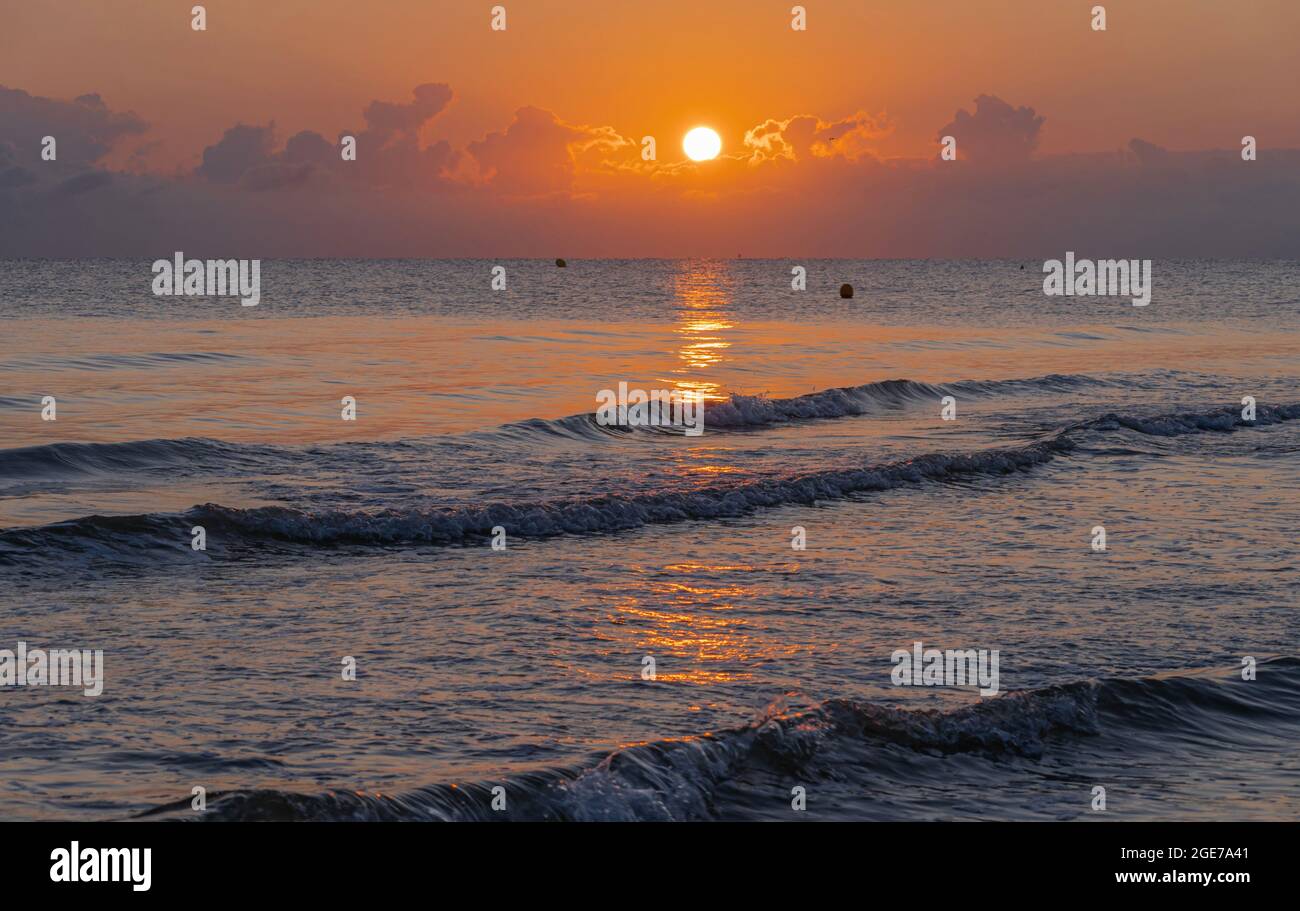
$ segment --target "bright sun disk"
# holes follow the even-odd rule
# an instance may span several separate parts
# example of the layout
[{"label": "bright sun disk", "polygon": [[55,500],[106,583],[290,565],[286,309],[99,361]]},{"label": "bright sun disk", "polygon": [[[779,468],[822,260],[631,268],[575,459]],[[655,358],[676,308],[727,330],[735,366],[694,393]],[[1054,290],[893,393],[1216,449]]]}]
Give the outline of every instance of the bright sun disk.
[{"label": "bright sun disk", "polygon": [[721,139],[718,133],[710,128],[701,126],[690,130],[683,139],[683,148],[688,157],[695,161],[701,161],[710,160],[717,157],[721,150]]}]

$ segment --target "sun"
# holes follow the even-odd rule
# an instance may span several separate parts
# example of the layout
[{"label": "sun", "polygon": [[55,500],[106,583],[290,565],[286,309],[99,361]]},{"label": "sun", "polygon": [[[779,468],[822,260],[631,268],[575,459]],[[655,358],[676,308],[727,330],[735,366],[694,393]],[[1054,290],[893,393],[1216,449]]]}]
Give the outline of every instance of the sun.
[{"label": "sun", "polygon": [[692,129],[686,134],[683,140],[683,148],[687,156],[694,161],[702,161],[714,159],[720,153],[722,144],[719,134],[709,127],[700,126]]}]

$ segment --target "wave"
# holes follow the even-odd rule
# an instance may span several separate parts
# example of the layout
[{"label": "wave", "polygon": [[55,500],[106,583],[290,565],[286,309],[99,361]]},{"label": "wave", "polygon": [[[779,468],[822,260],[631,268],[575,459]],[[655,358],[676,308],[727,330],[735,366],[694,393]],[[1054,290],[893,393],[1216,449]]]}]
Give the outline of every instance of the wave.
[{"label": "wave", "polygon": [[[970,380],[936,384],[907,379],[878,381],[854,386],[838,387],[787,398],[731,393],[727,400],[706,401],[703,425],[707,431],[728,430],[752,430],[798,422],[870,415],[896,410],[908,405],[936,403],[945,396],[983,398],[1006,394],[1016,395],[1062,392],[1088,387],[1107,387],[1118,385],[1118,381],[1079,374],[1052,374],[1031,378],[986,381]],[[578,414],[555,420],[535,419],[513,423],[481,435],[499,438],[524,437],[535,435],[583,439],[649,433],[680,435],[681,429],[666,427],[598,426],[593,414]]]},{"label": "wave", "polygon": [[705,404],[705,428],[760,427],[795,421],[838,418],[871,414],[908,404],[924,402],[935,403],[944,396],[987,397],[1003,394],[1062,392],[1089,386],[1111,386],[1113,381],[1082,375],[1054,374],[1035,378],[988,381],[960,381],[943,384],[934,384],[905,379],[880,381],[852,387],[840,387],[789,398],[771,398],[733,394],[728,401]]},{"label": "wave", "polygon": [[[589,758],[586,762],[511,776],[501,781],[435,785],[397,794],[371,794],[349,791],[308,794],[268,789],[212,793],[203,820],[352,820],[463,821],[467,820],[674,821],[743,818],[755,811],[738,796],[755,790],[737,782],[778,778],[809,782],[849,776],[853,789],[867,790],[887,776],[921,776],[918,761],[923,755],[970,763],[996,779],[999,766],[1038,761],[1051,753],[1068,763],[1085,738],[1133,763],[1148,753],[1172,762],[1175,750],[1246,750],[1259,732],[1300,727],[1300,658],[1280,657],[1259,661],[1256,680],[1243,683],[1236,671],[1204,670],[1137,678],[1104,678],[1011,693],[949,711],[900,709],[847,699],[832,699],[806,711],[788,713],[773,708],[749,726],[716,733],[637,745]],[[187,798],[139,813],[141,819],[195,818]],[[492,810],[495,787],[504,787],[506,809]]]},{"label": "wave", "polygon": [[107,475],[128,471],[174,470],[202,465],[221,466],[252,461],[259,455],[272,451],[274,447],[259,447],[200,438],[146,440],[115,443],[78,443],[68,442],[0,450],[0,477],[22,479]]},{"label": "wave", "polygon": [[641,494],[613,494],[519,503],[502,502],[478,506],[439,506],[361,510],[311,510],[277,506],[238,508],[209,503],[181,513],[107,517],[91,516],[50,525],[0,531],[0,566],[55,547],[76,548],[97,556],[133,555],[150,545],[176,549],[188,544],[191,527],[203,525],[211,541],[279,540],[298,544],[449,545],[484,539],[499,525],[513,538],[543,538],[566,534],[613,533],[655,524],[739,517],[761,509],[839,500],[861,493],[974,477],[996,477],[1029,470],[1078,448],[1085,433],[1127,430],[1160,438],[1202,432],[1226,432],[1300,419],[1300,403],[1285,405],[1258,405],[1255,422],[1243,421],[1237,408],[1148,416],[1109,414],[1064,428],[1040,440],[1022,445],[963,453],[933,453],[888,463],[820,470],[788,476],[721,483],[685,491],[658,491]]},{"label": "wave", "polygon": [[[705,427],[713,429],[750,429],[798,421],[866,415],[912,403],[934,402],[946,395],[984,397],[1005,393],[1056,392],[1087,386],[1112,385],[1112,381],[1080,375],[1057,375],[995,381],[960,381],[941,385],[902,379],[831,389],[790,398],[776,398],[734,394],[726,401],[705,403]],[[0,450],[0,478],[35,480],[107,475],[132,471],[176,470],[196,471],[241,466],[253,467],[270,460],[293,461],[301,456],[301,449],[269,445],[234,444],[206,438],[181,438],[108,443],[59,443]],[[515,441],[529,445],[539,437],[584,441],[622,437],[633,431],[677,435],[680,431],[673,428],[633,428],[597,425],[594,414],[579,414],[557,419],[534,418],[463,436],[461,440]],[[455,444],[458,438],[448,437],[444,441]]]},{"label": "wave", "polygon": [[49,355],[17,359],[0,363],[0,371],[37,370],[41,371],[78,370],[144,369],[156,367],[169,367],[180,364],[249,360],[245,355],[210,351],[206,352],[161,352],[130,354],[91,354],[66,357],[54,355]]}]

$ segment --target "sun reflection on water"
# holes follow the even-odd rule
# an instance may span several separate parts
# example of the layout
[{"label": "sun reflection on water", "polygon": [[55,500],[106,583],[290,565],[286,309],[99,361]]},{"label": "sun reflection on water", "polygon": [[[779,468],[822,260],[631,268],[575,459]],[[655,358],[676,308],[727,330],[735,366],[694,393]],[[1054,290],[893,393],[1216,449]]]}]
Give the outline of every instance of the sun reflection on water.
[{"label": "sun reflection on water", "polygon": [[722,400],[726,398],[719,383],[708,378],[717,368],[729,360],[726,353],[732,344],[726,337],[727,332],[736,327],[731,311],[734,295],[735,277],[728,265],[718,261],[695,261],[682,264],[673,279],[674,302],[678,312],[678,324],[674,330],[679,339],[677,354],[678,365],[671,371],[674,375],[671,381],[678,390],[697,394],[704,400]]},{"label": "sun reflection on water", "polygon": [[744,683],[756,678],[752,668],[812,652],[811,644],[773,635],[764,622],[757,622],[742,609],[760,595],[757,577],[790,570],[786,564],[716,564],[708,560],[682,562],[656,569],[637,594],[623,594],[611,605],[610,626],[602,631],[615,652],[651,655],[656,658],[656,681],[704,685]]}]

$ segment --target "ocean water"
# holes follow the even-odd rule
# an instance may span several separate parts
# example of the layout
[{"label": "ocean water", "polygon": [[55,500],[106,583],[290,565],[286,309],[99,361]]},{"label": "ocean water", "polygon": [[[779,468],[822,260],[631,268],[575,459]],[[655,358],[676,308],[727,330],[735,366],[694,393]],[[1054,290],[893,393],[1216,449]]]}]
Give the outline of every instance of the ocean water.
[{"label": "ocean water", "polygon": [[[263,262],[258,307],[227,297],[153,297],[149,261],[0,261],[0,647],[103,649],[105,688],[96,698],[66,687],[0,687],[0,819],[1294,819],[1300,817],[1300,583],[1295,564],[1300,492],[1300,263],[1156,261],[1150,306],[1119,298],[1045,298],[1040,262],[710,261],[291,261]],[[706,400],[705,433],[602,427],[592,419],[598,391],[619,386],[693,391]],[[1000,694],[982,697],[975,686],[895,686],[891,655],[920,641],[926,648],[998,650]],[[807,267],[808,290],[791,290],[791,266]],[[507,289],[490,290],[492,266],[506,266]],[[206,813],[190,809],[193,787],[207,789]],[[42,421],[42,397],[56,397],[57,420]],[[355,397],[357,420],[340,419],[342,397]],[[1094,787],[1106,788],[1106,812],[1092,811]],[[205,528],[207,550],[191,549],[193,527]],[[341,679],[344,656],[356,659],[356,680]],[[941,419],[943,397],[956,400],[956,420]],[[1096,525],[1106,528],[1106,551],[1091,548]],[[792,810],[792,788],[804,788],[806,810]]]}]

